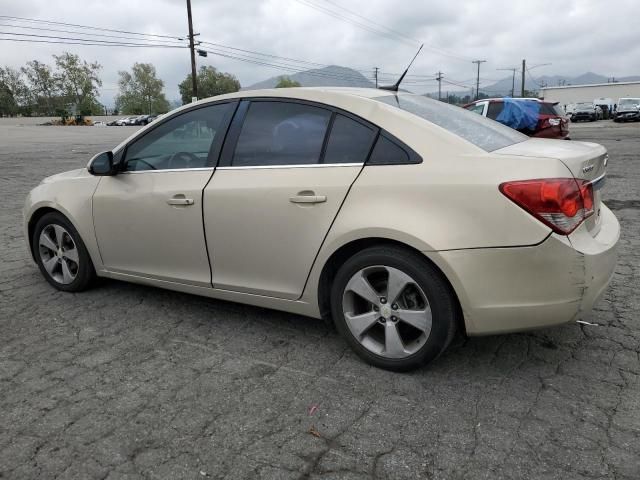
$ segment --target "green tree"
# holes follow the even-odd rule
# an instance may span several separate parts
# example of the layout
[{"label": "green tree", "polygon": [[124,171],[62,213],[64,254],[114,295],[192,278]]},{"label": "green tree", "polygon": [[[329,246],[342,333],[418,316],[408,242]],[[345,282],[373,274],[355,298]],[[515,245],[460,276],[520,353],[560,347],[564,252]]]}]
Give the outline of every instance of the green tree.
[{"label": "green tree", "polygon": [[102,113],[102,106],[97,102],[98,88],[103,84],[98,74],[102,67],[98,62],[90,63],[83,60],[77,55],[66,52],[61,55],[54,55],[57,70],[56,75],[56,83],[61,93],[64,102],[68,104],[75,104],[78,113],[85,115],[98,114]]},{"label": "green tree", "polygon": [[297,87],[301,87],[301,85],[299,82],[292,80],[288,77],[284,76],[280,76],[277,84],[274,88],[286,88]]},{"label": "green tree", "polygon": [[33,61],[27,62],[26,66],[21,68],[22,73],[25,75],[30,95],[30,101],[38,114],[45,115],[54,115],[56,111],[60,106],[60,97],[56,77],[49,66],[34,59]]},{"label": "green tree", "polygon": [[13,116],[19,113],[29,113],[26,109],[28,102],[29,91],[24,81],[21,71],[8,67],[4,68],[0,67],[0,116]]},{"label": "green tree", "polygon": [[119,92],[115,102],[119,111],[124,114],[141,114],[164,113],[169,110],[169,104],[163,92],[164,82],[156,76],[156,69],[151,63],[134,63],[131,73],[123,70],[119,72]]},{"label": "green tree", "polygon": [[[241,86],[236,77],[230,74],[222,72],[218,72],[214,67],[208,66],[201,66],[196,77],[199,98],[203,98],[235,92],[239,90]],[[192,79],[191,73],[178,85],[183,105],[184,104],[190,103],[193,96]]]}]

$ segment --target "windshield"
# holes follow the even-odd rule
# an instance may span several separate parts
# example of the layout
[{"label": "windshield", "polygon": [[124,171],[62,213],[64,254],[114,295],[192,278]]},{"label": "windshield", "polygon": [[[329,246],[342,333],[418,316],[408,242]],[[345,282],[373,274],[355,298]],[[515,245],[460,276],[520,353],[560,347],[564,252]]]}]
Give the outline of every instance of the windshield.
[{"label": "windshield", "polygon": [[593,104],[589,103],[578,103],[577,106],[577,108],[586,109],[593,109]]},{"label": "windshield", "polygon": [[626,99],[620,99],[619,104],[620,107],[632,107],[636,106],[640,104],[640,99],[628,98]]},{"label": "windshield", "polygon": [[529,138],[515,130],[459,107],[451,105],[432,99],[423,96],[403,93],[403,94],[380,96],[373,99],[413,114],[451,132],[467,141],[488,152],[503,148],[513,144],[525,141]]}]

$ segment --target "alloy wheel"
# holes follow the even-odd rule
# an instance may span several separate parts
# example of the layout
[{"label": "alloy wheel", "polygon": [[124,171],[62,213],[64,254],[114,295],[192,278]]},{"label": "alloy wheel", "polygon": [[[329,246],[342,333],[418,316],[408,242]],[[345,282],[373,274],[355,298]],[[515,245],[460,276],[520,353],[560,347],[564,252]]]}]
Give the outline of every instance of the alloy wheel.
[{"label": "alloy wheel", "polygon": [[76,245],[72,237],[66,229],[60,225],[56,224],[49,224],[43,228],[39,236],[38,249],[42,265],[51,278],[58,283],[66,285],[70,284],[76,279],[79,269],[79,253]]},{"label": "alloy wheel", "polygon": [[392,267],[379,265],[363,268],[352,276],[344,289],[342,303],[344,317],[349,330],[362,346],[373,353],[389,359],[401,359],[416,353],[426,342],[430,334],[432,325],[432,313],[427,297],[415,280],[401,270]]}]

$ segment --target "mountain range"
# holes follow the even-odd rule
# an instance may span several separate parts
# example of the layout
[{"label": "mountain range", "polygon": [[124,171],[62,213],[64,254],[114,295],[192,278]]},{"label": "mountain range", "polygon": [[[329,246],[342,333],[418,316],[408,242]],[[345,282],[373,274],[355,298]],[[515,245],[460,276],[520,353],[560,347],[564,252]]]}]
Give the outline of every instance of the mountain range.
[{"label": "mountain range", "polygon": [[[346,67],[333,65],[322,68],[312,69],[285,76],[305,87],[326,86],[367,87],[371,88],[375,86],[373,82],[356,70]],[[533,77],[528,74],[525,79],[525,89],[533,91],[539,90],[541,86],[573,85],[607,83],[608,77],[591,72],[587,72],[577,76],[545,75]],[[488,85],[481,85],[479,92],[494,96],[510,95],[512,86],[512,77],[508,76]],[[278,75],[243,88],[243,90],[269,88],[274,88],[282,75]],[[447,91],[451,94],[462,96],[468,94],[470,90],[461,90],[459,86],[446,84],[447,77],[445,73],[442,86],[443,94]],[[615,82],[640,81],[640,76],[630,76],[626,77],[615,78]],[[519,93],[521,82],[520,75],[516,72],[515,85],[515,91]],[[434,81],[432,92],[437,92],[437,85]]]},{"label": "mountain range", "polygon": [[[335,86],[352,87],[364,87],[371,88],[375,87],[374,83],[359,72],[350,68],[333,65],[318,69],[313,69],[285,76],[305,87]],[[269,88],[274,88],[282,75],[278,75],[259,82],[247,87],[243,87],[243,90],[249,90]]]}]

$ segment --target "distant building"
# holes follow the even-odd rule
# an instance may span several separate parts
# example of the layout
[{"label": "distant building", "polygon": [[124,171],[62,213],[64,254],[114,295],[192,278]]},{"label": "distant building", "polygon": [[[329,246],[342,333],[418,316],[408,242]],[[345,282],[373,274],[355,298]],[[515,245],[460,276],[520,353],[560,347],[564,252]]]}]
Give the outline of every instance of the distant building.
[{"label": "distant building", "polygon": [[595,99],[600,98],[611,98],[615,104],[619,98],[627,97],[640,98],[640,81],[626,82],[607,83],[583,85],[549,86],[541,88],[539,94],[540,98],[546,101],[557,102],[563,105],[574,104],[580,102],[591,102]]}]

